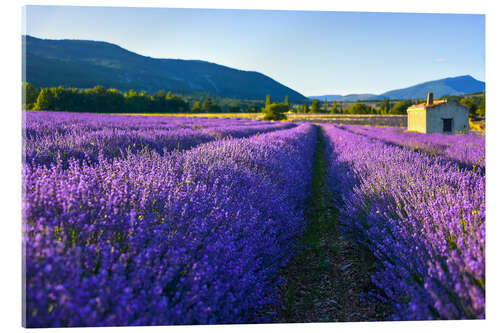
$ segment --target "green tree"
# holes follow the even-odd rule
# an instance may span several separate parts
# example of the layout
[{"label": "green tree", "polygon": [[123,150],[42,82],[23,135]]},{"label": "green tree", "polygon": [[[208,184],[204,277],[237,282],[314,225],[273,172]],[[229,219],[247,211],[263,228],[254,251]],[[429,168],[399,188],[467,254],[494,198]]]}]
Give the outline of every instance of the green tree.
[{"label": "green tree", "polygon": [[106,108],[107,112],[114,113],[118,113],[122,112],[125,108],[125,100],[123,94],[122,94],[116,89],[111,88],[107,90],[105,94],[106,98]]},{"label": "green tree", "polygon": [[165,100],[167,97],[167,95],[165,91],[164,90],[161,90],[157,91],[153,96],[152,95],[153,99],[160,101],[158,100]]},{"label": "green tree", "polygon": [[228,112],[233,113],[237,113],[241,112],[241,110],[240,106],[239,106],[235,104],[230,104],[228,108]]},{"label": "green tree", "polygon": [[289,106],[283,103],[271,103],[271,104],[262,109],[263,117],[264,120],[282,120],[286,119],[285,111],[286,113],[289,109]]},{"label": "green tree", "polygon": [[284,104],[289,106],[290,105],[289,96],[287,95],[286,97],[285,95]]},{"label": "green tree", "polygon": [[252,113],[258,112],[257,106],[254,104],[252,103],[248,105],[247,112]]},{"label": "green tree", "polygon": [[55,97],[53,93],[50,88],[42,88],[39,93],[37,97],[37,99],[34,106],[34,110],[53,110],[54,108],[55,102],[54,104]]},{"label": "green tree", "polygon": [[388,99],[386,98],[385,97],[380,105],[379,110],[380,115],[381,114],[388,114],[390,109],[390,104]]},{"label": "green tree", "polygon": [[97,85],[88,91],[88,97],[91,99],[92,109],[93,112],[109,112],[107,102],[108,98],[107,95],[107,91],[103,86]]},{"label": "green tree", "polygon": [[106,89],[102,86],[100,85],[96,85],[98,86],[94,86],[91,90],[94,95],[103,96],[105,96],[106,92]]},{"label": "green tree", "polygon": [[202,110],[203,112],[212,113],[219,113],[222,111],[220,107],[220,106],[213,102],[211,97],[206,97],[202,104]]},{"label": "green tree", "polygon": [[22,87],[22,104],[24,109],[28,110],[33,109],[34,106],[37,100],[39,92],[39,90],[30,83],[28,82],[23,82]]},{"label": "green tree", "polygon": [[474,119],[478,117],[477,116],[476,112],[478,108],[478,106],[475,102],[473,98],[467,97],[465,97],[460,100],[460,104],[464,105],[464,106],[468,107],[469,111],[469,117]]},{"label": "green tree", "polygon": [[196,101],[193,103],[192,112],[201,112],[201,103],[199,101]]},{"label": "green tree", "polygon": [[270,95],[266,95],[265,107],[267,107],[272,103],[271,98],[271,96]]},{"label": "green tree", "polygon": [[482,94],[480,102],[478,107],[476,111],[476,116],[482,118],[486,117],[485,116],[485,94]]},{"label": "green tree", "polygon": [[413,104],[411,101],[407,100],[402,100],[404,101],[400,101],[394,104],[392,108],[390,109],[389,114],[398,115],[403,115],[407,113],[407,109]]},{"label": "green tree", "polygon": [[145,91],[137,92],[131,88],[124,96],[126,108],[127,112],[132,113],[145,113],[149,112],[149,100],[146,95]]},{"label": "green tree", "polygon": [[75,100],[75,94],[77,94],[77,89],[73,88],[66,88],[60,86],[56,87],[49,88],[54,98],[53,102],[54,104],[51,110],[60,111],[70,111],[74,109],[76,101]]},{"label": "green tree", "polygon": [[213,105],[212,99],[210,97],[206,97],[202,104],[202,111],[205,112],[210,112],[211,109]]},{"label": "green tree", "polygon": [[333,107],[330,112],[330,113],[335,114],[339,113],[339,110],[338,105],[336,100],[334,100],[333,103]]},{"label": "green tree", "polygon": [[319,100],[315,99],[312,102],[310,113],[320,113]]},{"label": "green tree", "polygon": [[302,106],[302,108],[301,112],[304,113],[308,113],[309,111],[309,105],[306,103],[305,102]]},{"label": "green tree", "polygon": [[368,114],[372,113],[372,108],[369,106],[368,105],[357,102],[349,105],[344,111],[344,113],[349,114]]}]

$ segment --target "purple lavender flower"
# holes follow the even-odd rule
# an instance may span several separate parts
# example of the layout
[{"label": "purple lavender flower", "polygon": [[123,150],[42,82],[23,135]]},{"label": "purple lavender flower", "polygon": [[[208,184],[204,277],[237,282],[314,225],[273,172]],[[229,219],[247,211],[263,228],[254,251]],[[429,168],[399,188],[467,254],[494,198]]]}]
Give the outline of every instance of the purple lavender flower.
[{"label": "purple lavender flower", "polygon": [[[311,125],[301,125],[283,130],[274,123],[263,123],[257,132],[265,132],[267,128],[274,128],[273,132],[240,139],[222,139],[199,145],[191,150],[172,151],[157,149],[125,152],[123,156],[111,158],[100,151],[95,162],[71,157],[48,164],[33,160],[23,166],[24,201],[23,205],[26,276],[26,326],[31,327],[148,325],[229,323],[245,323],[257,321],[257,312],[278,300],[277,289],[281,269],[293,254],[293,243],[305,228],[304,203],[311,190],[312,164],[317,128]],[[125,124],[112,116],[97,121],[78,115],[74,120],[82,134],[109,126],[151,126],[151,135],[164,129],[153,129],[161,125],[147,119]],[[52,136],[51,119],[47,121],[32,128],[40,133],[26,138],[28,142],[36,136]],[[53,122],[61,135],[65,135],[67,121]],[[214,121],[192,120],[202,127]],[[163,123],[164,118],[151,118]],[[223,120],[219,132],[224,131]]]},{"label": "purple lavender flower", "polygon": [[[380,267],[372,278],[383,294],[393,305],[393,319],[401,320],[485,318],[485,264],[484,260],[485,232],[485,174],[458,168],[456,162],[423,154],[375,139],[359,128],[322,125],[328,139],[327,153],[330,161],[329,175],[331,186],[343,198],[336,203],[341,212],[342,229],[377,257]],[[402,133],[389,136],[397,142],[407,142]],[[439,153],[448,154],[446,149]],[[353,133],[362,131],[363,135]]]}]

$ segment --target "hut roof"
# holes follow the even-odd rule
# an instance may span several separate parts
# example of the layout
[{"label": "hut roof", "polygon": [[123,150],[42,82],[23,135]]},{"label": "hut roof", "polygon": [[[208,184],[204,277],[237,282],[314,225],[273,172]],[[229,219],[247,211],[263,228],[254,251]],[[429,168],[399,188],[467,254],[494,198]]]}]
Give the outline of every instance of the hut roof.
[{"label": "hut roof", "polygon": [[448,102],[447,99],[441,99],[439,100],[434,100],[432,104],[422,103],[413,105],[408,108],[408,110],[413,109],[417,110],[422,109],[422,110],[425,109],[434,107]]}]

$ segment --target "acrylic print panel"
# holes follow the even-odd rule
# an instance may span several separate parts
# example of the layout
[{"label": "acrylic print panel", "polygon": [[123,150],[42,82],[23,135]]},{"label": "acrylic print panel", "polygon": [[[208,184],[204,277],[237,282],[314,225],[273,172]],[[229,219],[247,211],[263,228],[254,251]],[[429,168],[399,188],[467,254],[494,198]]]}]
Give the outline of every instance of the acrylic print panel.
[{"label": "acrylic print panel", "polygon": [[[23,37],[23,162],[22,166],[23,284],[24,327],[67,327],[232,324],[461,319],[485,318],[485,126],[484,15],[270,10],[180,9],[169,8],[26,6]],[[413,52],[425,43],[425,54]]]}]

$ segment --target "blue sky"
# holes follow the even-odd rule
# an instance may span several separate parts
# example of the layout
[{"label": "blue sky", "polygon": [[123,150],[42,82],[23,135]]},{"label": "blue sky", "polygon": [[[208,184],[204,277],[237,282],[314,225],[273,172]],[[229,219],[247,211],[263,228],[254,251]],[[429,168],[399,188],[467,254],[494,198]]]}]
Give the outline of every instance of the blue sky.
[{"label": "blue sky", "polygon": [[458,14],[426,14],[296,11],[143,8],[48,6],[27,6],[23,32],[36,37],[56,39],[65,38],[99,40],[114,43],[139,54],[159,58],[200,59],[240,69],[259,71],[305,95],[363,93],[378,93],[440,78],[469,74],[480,80],[485,80],[485,19],[483,15]]}]

